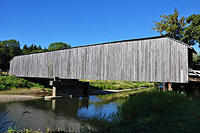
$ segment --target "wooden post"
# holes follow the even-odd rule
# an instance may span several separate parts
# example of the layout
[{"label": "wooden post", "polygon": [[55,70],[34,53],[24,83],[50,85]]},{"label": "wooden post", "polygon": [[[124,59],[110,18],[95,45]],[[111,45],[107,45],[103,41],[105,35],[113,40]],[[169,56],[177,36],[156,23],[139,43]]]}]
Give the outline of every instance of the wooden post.
[{"label": "wooden post", "polygon": [[166,82],[168,83],[164,83],[163,87],[163,91],[172,91],[172,83],[170,82]]},{"label": "wooden post", "polygon": [[54,98],[52,101],[52,110],[56,111],[55,110],[56,106],[56,100]]},{"label": "wooden post", "polygon": [[[60,79],[58,77],[54,77],[53,81],[51,81],[49,82],[50,86],[52,86],[53,87],[52,92],[52,96],[45,96],[45,98],[43,99],[48,100],[59,98],[62,98],[62,96],[57,96],[57,91],[60,86]],[[52,101],[52,109],[56,108],[55,107],[54,104],[55,106],[55,101]]]},{"label": "wooden post", "polygon": [[164,91],[168,90],[166,88],[166,83],[163,83],[163,91]]},{"label": "wooden post", "polygon": [[53,86],[52,95],[54,98],[56,95],[56,88],[57,87]]},{"label": "wooden post", "polygon": [[55,97],[57,96],[57,90],[59,79],[58,77],[54,77],[53,84],[52,96]]},{"label": "wooden post", "polygon": [[172,84],[173,83],[169,82],[167,84],[168,91],[172,91]]}]

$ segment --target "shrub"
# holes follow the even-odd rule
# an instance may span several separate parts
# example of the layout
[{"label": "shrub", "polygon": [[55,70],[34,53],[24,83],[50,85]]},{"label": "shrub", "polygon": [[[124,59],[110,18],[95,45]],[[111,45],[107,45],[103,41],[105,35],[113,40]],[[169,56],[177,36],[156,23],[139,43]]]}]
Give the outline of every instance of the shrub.
[{"label": "shrub", "polygon": [[138,132],[138,131],[147,132],[166,132],[178,133],[178,132],[182,133],[199,132],[200,130],[199,126],[200,122],[200,116],[199,112],[200,110],[200,106],[197,102],[186,99],[188,98],[174,92],[164,92],[152,91],[150,92],[143,92],[135,95],[130,98],[119,107],[119,110],[118,114],[120,117],[121,124],[126,122],[126,126],[129,131]]},{"label": "shrub", "polygon": [[0,90],[10,89],[17,88],[15,89],[20,88],[30,88],[35,87],[40,88],[44,88],[43,86],[37,83],[34,83],[26,80],[22,78],[18,78],[14,76],[0,76]]},{"label": "shrub", "polygon": [[200,132],[200,104],[196,101],[187,99],[184,95],[181,95],[174,92],[166,92],[151,91],[145,92],[138,93],[130,97],[124,102],[119,107],[118,112],[115,114],[117,119],[113,119],[112,121],[108,121],[105,119],[99,118],[91,120],[90,125],[94,128],[91,128],[90,132],[122,132],[148,133],[195,133]]}]

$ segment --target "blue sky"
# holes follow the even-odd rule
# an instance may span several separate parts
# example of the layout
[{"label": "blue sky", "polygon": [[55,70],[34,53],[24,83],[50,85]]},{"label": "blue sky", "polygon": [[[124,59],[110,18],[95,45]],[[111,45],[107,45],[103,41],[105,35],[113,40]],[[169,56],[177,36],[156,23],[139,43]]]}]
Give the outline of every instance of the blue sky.
[{"label": "blue sky", "polygon": [[[128,39],[147,37],[160,35],[156,31],[152,31],[154,21],[160,21],[160,15],[164,14],[168,15],[173,13],[174,8],[178,8],[182,16],[188,16],[192,14],[200,14],[200,0],[145,0],[136,0],[138,1],[130,0],[0,0],[0,40],[14,39],[19,40],[22,46],[25,44],[31,45],[32,44],[40,45],[47,48],[49,44],[55,42],[65,42],[72,46],[77,46],[96,43]],[[200,49],[196,48],[199,52]]]}]

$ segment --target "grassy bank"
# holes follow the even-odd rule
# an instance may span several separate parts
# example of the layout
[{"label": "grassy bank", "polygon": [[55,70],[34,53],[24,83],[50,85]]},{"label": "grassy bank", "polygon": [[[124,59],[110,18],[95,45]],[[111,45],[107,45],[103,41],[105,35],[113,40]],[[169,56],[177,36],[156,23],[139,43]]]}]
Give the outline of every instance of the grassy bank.
[{"label": "grassy bank", "polygon": [[51,91],[47,88],[43,89],[37,88],[28,88],[30,89],[25,88],[21,88],[19,89],[12,89],[0,91],[0,95],[29,95],[38,96],[42,96],[51,95]]},{"label": "grassy bank", "polygon": [[45,86],[35,83],[31,82],[22,78],[18,78],[14,76],[0,76],[0,90],[16,89],[25,88],[29,89],[32,88],[39,88],[43,89],[44,87]]},{"label": "grassy bank", "polygon": [[45,88],[44,86],[37,83],[31,82],[22,78],[18,78],[14,76],[0,76],[0,94],[3,95],[48,95],[49,91],[49,88]]},{"label": "grassy bank", "polygon": [[153,88],[144,88],[140,89],[135,89],[127,91],[119,92],[110,94],[102,95],[97,95],[98,98],[103,100],[106,101],[110,101],[114,100],[118,98],[127,98],[138,93],[146,92],[147,91],[151,91],[155,89]]},{"label": "grassy bank", "polygon": [[185,96],[172,92],[145,91],[145,92],[138,93],[131,97],[122,104],[119,108],[117,114],[111,115],[112,121],[109,121],[104,118],[96,118],[92,119],[89,123],[92,128],[88,129],[88,132],[128,132],[151,133],[155,133],[159,132],[164,133],[193,133],[200,132],[200,104],[196,101],[187,99]]},{"label": "grassy bank", "polygon": [[90,87],[94,89],[105,90],[109,90],[107,89],[113,90],[128,89],[138,88],[143,87],[154,87],[155,85],[155,83],[145,82],[128,81],[121,81],[105,80],[79,80],[85,82],[89,82]]}]

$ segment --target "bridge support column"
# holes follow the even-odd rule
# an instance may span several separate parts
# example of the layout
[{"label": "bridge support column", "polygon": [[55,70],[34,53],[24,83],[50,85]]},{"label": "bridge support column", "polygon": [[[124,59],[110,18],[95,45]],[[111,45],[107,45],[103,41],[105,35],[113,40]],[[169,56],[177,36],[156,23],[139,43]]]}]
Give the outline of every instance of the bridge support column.
[{"label": "bridge support column", "polygon": [[54,77],[53,81],[50,81],[49,85],[50,83],[50,86],[53,86],[52,92],[52,96],[45,96],[45,100],[49,100],[58,98],[62,98],[62,96],[57,96],[57,92],[59,90],[57,90],[59,86],[60,88],[60,79],[58,77]]},{"label": "bridge support column", "polygon": [[169,82],[167,84],[168,91],[172,91],[172,84],[173,83]]},{"label": "bridge support column", "polygon": [[56,111],[55,110],[56,106],[56,100],[54,98],[52,101],[52,110]]},{"label": "bridge support column", "polygon": [[[58,77],[54,77],[53,83],[52,86],[53,84],[52,96],[55,97],[57,96],[57,88],[59,84],[59,78]],[[50,85],[51,85],[51,84],[50,83]]]},{"label": "bridge support column", "polygon": [[54,79],[49,83],[52,88],[53,88],[52,91],[52,96],[46,96],[45,98],[46,100],[50,99],[49,100],[63,97],[67,97],[69,96],[71,97],[72,95],[77,96],[88,96],[89,94],[89,82],[82,82],[77,80],[79,79],[59,79],[58,77],[54,77]]},{"label": "bridge support column", "polygon": [[164,83],[163,87],[163,91],[172,91],[172,83],[170,82],[166,82],[168,83]]}]

